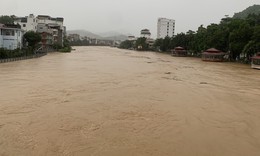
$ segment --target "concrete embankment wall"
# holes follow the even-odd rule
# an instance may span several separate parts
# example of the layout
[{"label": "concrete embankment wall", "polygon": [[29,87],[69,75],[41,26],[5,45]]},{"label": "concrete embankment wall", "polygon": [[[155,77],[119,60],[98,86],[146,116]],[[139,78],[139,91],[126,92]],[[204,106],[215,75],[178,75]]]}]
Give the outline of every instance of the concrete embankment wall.
[{"label": "concrete embankment wall", "polygon": [[47,54],[48,53],[39,53],[41,54],[30,55],[32,56],[27,56],[12,58],[4,59],[0,59],[0,63],[3,63],[10,62],[23,60],[36,58],[41,57]]}]

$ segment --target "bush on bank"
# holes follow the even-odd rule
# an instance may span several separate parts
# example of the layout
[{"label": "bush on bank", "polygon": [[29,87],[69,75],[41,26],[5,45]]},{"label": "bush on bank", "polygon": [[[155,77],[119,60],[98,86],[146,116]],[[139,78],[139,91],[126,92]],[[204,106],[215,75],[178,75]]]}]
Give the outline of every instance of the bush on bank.
[{"label": "bush on bank", "polygon": [[57,43],[55,43],[53,44],[53,48],[59,52],[67,53],[71,52],[72,48],[70,45],[69,41],[65,38],[64,37],[64,41],[63,46]]},{"label": "bush on bank", "polygon": [[67,53],[71,52],[72,48],[70,47],[64,47],[64,48],[57,50],[60,52]]}]

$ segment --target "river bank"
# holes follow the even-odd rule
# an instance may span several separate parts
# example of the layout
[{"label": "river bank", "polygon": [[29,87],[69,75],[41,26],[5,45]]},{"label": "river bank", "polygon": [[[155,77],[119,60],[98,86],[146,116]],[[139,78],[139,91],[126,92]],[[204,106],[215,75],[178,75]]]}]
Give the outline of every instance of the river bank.
[{"label": "river bank", "polygon": [[4,59],[0,59],[0,63],[4,63],[18,61],[30,59],[42,57],[43,56],[48,54],[46,53],[40,53],[36,54],[27,56],[17,57],[16,57]]}]

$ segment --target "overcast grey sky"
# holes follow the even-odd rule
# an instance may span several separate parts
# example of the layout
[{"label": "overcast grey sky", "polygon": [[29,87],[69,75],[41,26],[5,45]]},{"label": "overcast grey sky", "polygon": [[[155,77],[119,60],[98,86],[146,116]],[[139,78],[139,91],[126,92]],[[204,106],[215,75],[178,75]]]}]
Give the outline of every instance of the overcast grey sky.
[{"label": "overcast grey sky", "polygon": [[64,17],[65,21],[64,23],[67,27],[68,30],[83,29],[95,32],[117,31],[139,35],[140,30],[144,28],[150,29],[153,36],[156,36],[157,17],[164,17],[174,19],[176,20],[176,33],[185,32],[189,30],[196,30],[198,26],[202,24],[206,26],[211,23],[217,23],[226,15],[233,16],[234,13],[242,10],[254,4],[260,4],[260,0],[1,0],[0,7],[0,14],[5,15],[27,16],[31,13],[37,15],[41,14],[48,15],[55,17]]}]

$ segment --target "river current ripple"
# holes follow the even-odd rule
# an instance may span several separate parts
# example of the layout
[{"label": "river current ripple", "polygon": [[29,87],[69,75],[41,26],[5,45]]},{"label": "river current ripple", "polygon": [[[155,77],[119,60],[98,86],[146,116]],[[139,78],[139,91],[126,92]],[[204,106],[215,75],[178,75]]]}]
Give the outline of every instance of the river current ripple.
[{"label": "river current ripple", "polygon": [[0,64],[0,156],[27,156],[31,155],[68,156],[123,156],[165,156],[169,155],[184,156],[260,156],[260,71],[251,69],[248,65],[232,63],[220,63],[204,62],[197,58],[188,58],[174,57],[164,54],[148,52],[137,52],[106,47],[78,47],[71,53],[52,53],[40,58]]}]

